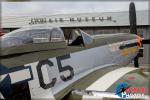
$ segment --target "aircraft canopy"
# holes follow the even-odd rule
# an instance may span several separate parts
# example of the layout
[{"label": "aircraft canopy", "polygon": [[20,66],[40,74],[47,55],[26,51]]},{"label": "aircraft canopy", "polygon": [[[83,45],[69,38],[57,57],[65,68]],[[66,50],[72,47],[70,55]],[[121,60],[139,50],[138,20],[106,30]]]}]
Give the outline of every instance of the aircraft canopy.
[{"label": "aircraft canopy", "polygon": [[0,40],[1,42],[1,48],[16,46],[25,45],[25,44],[36,43],[51,42],[56,42],[65,41],[64,35],[62,30],[59,28],[45,27],[41,28],[43,27],[38,27],[36,28],[27,28],[19,29],[17,30],[4,35],[5,36],[2,36]]}]

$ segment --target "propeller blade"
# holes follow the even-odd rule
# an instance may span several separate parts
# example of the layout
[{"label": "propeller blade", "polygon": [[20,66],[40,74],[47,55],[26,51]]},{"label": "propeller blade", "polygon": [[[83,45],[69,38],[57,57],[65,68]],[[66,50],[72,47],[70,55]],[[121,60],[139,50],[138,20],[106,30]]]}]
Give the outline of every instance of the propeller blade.
[{"label": "propeller blade", "polygon": [[139,66],[138,57],[139,59],[138,54],[134,59],[134,67],[138,68]]},{"label": "propeller blade", "polygon": [[142,42],[142,44],[150,44],[150,39],[143,39]]},{"label": "propeller blade", "polygon": [[131,1],[129,8],[129,15],[130,29],[130,33],[133,34],[137,34],[137,30],[136,21],[136,15],[135,4],[132,2]]},{"label": "propeller blade", "polygon": [[[131,1],[129,8],[129,16],[130,30],[131,35],[132,34],[136,34],[137,36],[137,31],[136,18],[136,13],[135,4],[132,2]],[[139,67],[138,58],[139,58],[138,55],[134,58],[134,65],[135,67]]]}]

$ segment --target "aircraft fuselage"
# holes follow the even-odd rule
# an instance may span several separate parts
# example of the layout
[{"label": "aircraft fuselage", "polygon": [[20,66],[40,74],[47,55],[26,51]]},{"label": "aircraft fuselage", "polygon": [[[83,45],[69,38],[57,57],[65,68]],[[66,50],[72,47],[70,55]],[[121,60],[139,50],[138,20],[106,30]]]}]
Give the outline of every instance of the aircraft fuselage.
[{"label": "aircraft fuselage", "polygon": [[[107,35],[92,36],[94,40],[92,44],[85,46],[66,46],[66,48],[49,50],[24,54],[13,55],[9,57],[7,57],[1,58],[2,66],[4,67],[2,71],[5,70],[5,71],[1,73],[1,85],[4,79],[9,80],[6,85],[7,85],[5,89],[4,86],[1,91],[3,95],[8,96],[14,96],[11,94],[15,91],[13,87],[14,86],[18,87],[17,86],[17,84],[27,84],[28,89],[30,96],[29,98],[36,99],[50,99],[55,99],[55,96],[62,91],[67,88],[67,91],[70,91],[72,86],[82,78],[101,68],[108,67],[114,65],[125,65],[131,62],[133,58],[137,55],[139,49],[138,46],[138,40],[136,35],[130,34],[109,34]],[[12,93],[8,93],[5,91],[8,87],[12,92]],[[17,67],[14,66],[19,66]]]}]

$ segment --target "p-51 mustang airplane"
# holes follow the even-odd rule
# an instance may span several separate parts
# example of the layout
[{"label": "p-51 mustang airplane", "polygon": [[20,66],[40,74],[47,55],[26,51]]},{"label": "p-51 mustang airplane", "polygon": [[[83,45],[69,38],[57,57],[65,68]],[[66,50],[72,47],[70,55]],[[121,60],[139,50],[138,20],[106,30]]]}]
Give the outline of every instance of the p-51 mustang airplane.
[{"label": "p-51 mustang airplane", "polygon": [[[64,32],[59,28],[51,27],[43,25],[44,26],[34,26],[22,28],[9,33],[1,37],[0,72],[0,95],[1,99],[12,100],[31,100],[29,99],[38,100],[65,99],[91,99],[114,98],[119,98],[119,96],[115,95],[115,88],[119,82],[128,82],[130,85],[130,87],[144,87],[148,88],[148,78],[147,74],[143,73],[140,68],[134,68],[138,66],[138,57],[137,55],[142,44],[143,43],[148,44],[149,40],[145,40],[137,36],[135,7],[133,2],[130,5],[130,30],[131,34],[125,33],[103,34],[92,36],[79,29],[73,30],[65,40]],[[122,67],[132,62],[133,59],[135,63],[135,67]],[[133,82],[134,81],[128,79],[133,76],[137,83]],[[123,88],[120,92],[124,92],[127,88]]]}]

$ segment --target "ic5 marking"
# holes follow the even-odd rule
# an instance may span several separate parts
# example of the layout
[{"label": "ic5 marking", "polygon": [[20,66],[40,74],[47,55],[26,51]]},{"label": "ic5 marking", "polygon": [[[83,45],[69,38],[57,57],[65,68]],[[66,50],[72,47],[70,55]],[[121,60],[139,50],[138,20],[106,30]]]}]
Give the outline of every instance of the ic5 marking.
[{"label": "ic5 marking", "polygon": [[66,55],[57,57],[56,58],[59,70],[59,72],[61,72],[69,70],[70,71],[70,75],[67,77],[66,77],[63,75],[60,76],[60,77],[63,81],[67,81],[73,78],[74,74],[73,68],[69,65],[63,67],[61,61],[62,60],[71,58],[70,57],[70,55]]},{"label": "ic5 marking", "polygon": [[[43,65],[48,65],[48,67],[50,67],[54,66],[54,63],[48,59],[46,60],[39,61],[39,62],[36,67],[37,71],[37,72],[39,79],[40,86],[44,89],[46,89],[54,87],[55,84],[57,80],[57,78],[55,77],[51,79],[53,80],[49,83],[47,85],[44,81],[44,77],[42,73],[42,69]],[[74,75],[74,71],[73,67],[69,66],[71,65],[63,66],[62,65],[61,61],[64,60],[69,59],[70,58],[70,54],[66,55],[65,55],[57,57],[56,58],[57,63],[58,67],[60,73],[66,71],[70,71],[70,75],[66,77],[63,75],[60,76],[61,80],[66,82],[67,81],[72,79]]]}]

